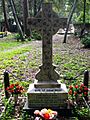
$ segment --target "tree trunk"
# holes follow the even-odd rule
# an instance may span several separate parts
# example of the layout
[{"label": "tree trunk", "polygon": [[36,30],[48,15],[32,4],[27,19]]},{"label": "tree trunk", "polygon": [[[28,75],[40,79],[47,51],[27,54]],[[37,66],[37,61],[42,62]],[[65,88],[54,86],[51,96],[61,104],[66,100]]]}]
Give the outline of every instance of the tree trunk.
[{"label": "tree trunk", "polygon": [[86,10],[86,0],[84,0],[84,4],[83,15],[83,27],[80,33],[80,36],[78,37],[82,38],[85,34],[85,28],[86,18],[85,14]]},{"label": "tree trunk", "polygon": [[30,35],[30,29],[27,28],[27,19],[29,15],[28,10],[29,12],[28,4],[28,0],[23,0],[23,4],[22,2],[23,6],[23,23],[24,29],[24,33],[28,38]]},{"label": "tree trunk", "polygon": [[37,4],[36,0],[34,0],[34,17],[37,13]]},{"label": "tree trunk", "polygon": [[85,19],[87,17],[85,16],[86,6],[86,0],[84,0],[84,7],[83,16],[83,20],[84,26],[86,21]]},{"label": "tree trunk", "polygon": [[41,7],[42,4],[44,0],[41,0],[38,7],[38,13],[40,11]]},{"label": "tree trunk", "polygon": [[63,43],[66,43],[67,33],[68,33],[69,25],[71,21],[72,17],[76,7],[76,5],[78,1],[79,0],[74,0],[74,3],[70,13],[68,18],[66,30],[64,37],[64,39]]},{"label": "tree trunk", "polygon": [[17,25],[18,31],[20,35],[22,41],[24,41],[22,28],[21,27],[19,23],[17,15],[15,10],[14,3],[13,5],[14,1],[13,0],[9,0],[9,2],[11,6],[12,11],[15,21]]},{"label": "tree trunk", "polygon": [[[15,5],[14,1],[12,0],[15,11],[17,11]],[[16,13],[18,21],[20,25],[21,28],[21,23],[18,17],[17,13]]]},{"label": "tree trunk", "polygon": [[4,16],[5,27],[6,28],[4,29],[9,31],[9,26],[7,16],[5,4],[5,0],[2,0],[2,4]]}]

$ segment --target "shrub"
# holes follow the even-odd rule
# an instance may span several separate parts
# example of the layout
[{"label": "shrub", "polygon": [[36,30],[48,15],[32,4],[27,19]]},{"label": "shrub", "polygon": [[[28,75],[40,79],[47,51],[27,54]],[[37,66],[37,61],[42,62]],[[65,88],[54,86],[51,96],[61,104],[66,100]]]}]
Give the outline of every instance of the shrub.
[{"label": "shrub", "polygon": [[15,36],[15,39],[20,40],[21,38],[20,34],[17,33]]},{"label": "shrub", "polygon": [[31,38],[37,40],[41,40],[41,38],[42,38],[40,34],[35,31],[32,31],[32,33]]},{"label": "shrub", "polygon": [[86,35],[82,38],[81,39],[81,43],[85,45],[84,46],[87,48],[90,48],[90,34],[87,35]]}]

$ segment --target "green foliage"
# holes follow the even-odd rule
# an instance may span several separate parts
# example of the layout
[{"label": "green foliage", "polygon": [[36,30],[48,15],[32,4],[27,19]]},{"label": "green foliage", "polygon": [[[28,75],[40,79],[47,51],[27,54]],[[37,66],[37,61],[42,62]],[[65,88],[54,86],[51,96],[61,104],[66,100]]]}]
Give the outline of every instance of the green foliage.
[{"label": "green foliage", "polygon": [[1,118],[0,119],[3,120],[8,120],[12,119],[12,117],[14,114],[14,108],[12,103],[8,103],[7,106],[8,106],[6,112],[4,113],[3,114]]},{"label": "green foliage", "polygon": [[64,77],[64,79],[69,80],[73,80],[73,79],[75,75],[75,73],[71,72],[67,71],[69,72],[65,72]]},{"label": "green foliage", "polygon": [[83,43],[85,47],[90,48],[90,34],[88,34],[83,37],[81,39],[82,45]]},{"label": "green foliage", "polygon": [[35,31],[32,31],[32,33],[31,38],[35,40],[41,40],[42,38],[40,34]]},{"label": "green foliage", "polygon": [[77,111],[80,116],[84,116],[84,117],[89,115],[88,109],[83,107],[82,109],[78,110]]},{"label": "green foliage", "polygon": [[88,108],[87,107],[83,107],[79,108],[81,107],[76,107],[74,113],[75,116],[78,116],[79,120],[89,120],[90,118],[90,112]]},{"label": "green foliage", "polygon": [[[83,23],[83,11],[81,11],[79,15],[79,17],[75,12],[73,16],[73,21],[77,23]],[[90,23],[90,15],[87,14],[87,13],[85,14],[86,18],[85,21],[86,23]]]},{"label": "green foliage", "polygon": [[32,41],[32,38],[30,37],[26,39],[29,41]]},{"label": "green foliage", "polygon": [[[73,22],[82,23],[83,21],[83,17],[84,11],[83,13],[84,9],[84,0],[78,0],[78,1],[75,12],[74,11],[73,18]],[[85,17],[85,21],[86,23],[90,23],[90,1],[88,0],[86,0],[86,4]]]},{"label": "green foliage", "polygon": [[21,38],[20,34],[17,33],[15,36],[15,39],[20,40]]},{"label": "green foliage", "polygon": [[0,88],[4,87],[3,86],[3,84],[0,84]]},{"label": "green foliage", "polygon": [[55,54],[54,59],[56,65],[58,65],[61,61],[61,56],[59,54]]}]

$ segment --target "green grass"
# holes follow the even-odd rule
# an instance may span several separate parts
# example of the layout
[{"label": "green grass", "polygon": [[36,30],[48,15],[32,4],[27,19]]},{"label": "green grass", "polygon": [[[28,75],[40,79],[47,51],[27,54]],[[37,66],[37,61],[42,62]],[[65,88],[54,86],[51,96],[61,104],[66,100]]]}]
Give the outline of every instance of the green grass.
[{"label": "green grass", "polygon": [[[0,73],[1,75],[4,70],[5,72],[5,69],[11,69],[11,73],[12,72],[21,79],[26,79],[29,75],[30,80],[32,80],[32,75],[40,69],[38,68],[41,63],[41,58],[40,47],[38,48],[38,52],[36,46],[33,45],[32,41],[21,43],[23,42],[19,42],[15,41],[14,36],[10,35],[8,37],[2,40],[0,40]],[[88,68],[90,71],[89,63],[88,54],[84,56],[83,54],[78,54],[76,53],[71,55],[66,53],[64,54],[60,52],[58,48],[59,45],[57,44],[58,45],[54,45],[54,48],[58,50],[57,51],[53,56],[53,61],[56,66],[57,64],[57,71],[67,79],[69,79],[73,78],[82,72],[86,69]],[[82,77],[81,75],[78,79],[81,81],[82,81]],[[25,74],[27,77],[25,78]],[[68,46],[67,44],[66,47]],[[65,48],[65,45],[64,46]]]},{"label": "green grass", "polygon": [[0,51],[5,51],[14,47],[15,47],[19,46],[23,44],[22,42],[17,42],[15,39],[15,35],[14,34],[12,35],[13,34],[6,36],[8,37],[0,38]]},{"label": "green grass", "polygon": [[[72,56],[68,54],[65,54],[63,55],[59,53],[58,53],[54,55],[54,63],[59,66],[56,66],[59,68],[57,68],[60,73],[61,74],[67,78],[65,79],[70,79],[74,80],[72,78],[76,77],[78,75],[82,73],[82,76],[84,71],[84,70],[88,70],[86,69],[90,70],[90,66],[89,59],[85,58],[85,56],[79,54],[73,55]],[[77,79],[81,79],[79,80],[82,81],[82,77],[81,74],[80,77]]]},{"label": "green grass", "polygon": [[22,43],[15,41],[0,41],[0,51],[7,50],[14,47],[21,45]]},{"label": "green grass", "polygon": [[[0,44],[0,74],[4,74],[3,73],[6,69],[12,72],[12,73],[13,74],[9,74],[10,75],[10,79],[11,83],[13,81],[15,81],[13,82],[22,80],[21,83],[22,85],[23,80],[28,82],[27,83],[27,84],[25,84],[23,83],[25,87],[28,85],[29,87],[29,84],[32,80],[31,74],[32,76],[34,71],[35,73],[38,67],[39,62],[37,62],[36,57],[37,59],[36,52],[37,52],[35,48],[34,51],[30,41],[28,41],[21,43],[23,42],[18,42],[14,39],[13,38],[14,36],[9,35],[11,36],[9,36],[7,38],[1,39]],[[1,79],[0,84],[1,84],[2,79],[3,81],[3,76],[0,76],[0,81]],[[4,86],[0,85],[0,89],[3,89],[3,87]],[[16,78],[12,76],[14,75],[11,75],[14,74],[16,77]],[[40,55],[37,56],[40,57]],[[31,73],[29,72],[30,70],[31,72]],[[28,80],[28,81],[26,80],[27,78]],[[27,88],[28,90],[28,87]]]},{"label": "green grass", "polygon": [[3,52],[5,51],[0,52],[0,61],[3,60],[7,59],[8,60],[12,59],[15,55],[18,55],[23,54],[30,51],[31,50],[31,46],[27,46],[25,47],[13,49],[9,51]]}]

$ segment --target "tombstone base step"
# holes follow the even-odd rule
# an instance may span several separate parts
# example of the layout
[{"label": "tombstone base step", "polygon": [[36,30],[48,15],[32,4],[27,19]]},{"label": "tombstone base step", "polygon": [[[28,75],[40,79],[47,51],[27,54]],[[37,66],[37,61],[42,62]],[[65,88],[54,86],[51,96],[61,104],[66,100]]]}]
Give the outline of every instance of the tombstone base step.
[{"label": "tombstone base step", "polygon": [[[72,116],[72,109],[63,108],[59,108],[55,107],[57,108],[53,107],[55,108],[49,108],[51,107],[48,108],[47,106],[47,109],[51,109],[57,111],[58,113],[58,115],[66,117],[68,117]],[[42,108],[33,107],[35,108],[30,107],[32,108],[28,107],[28,100],[26,100],[26,102],[23,108],[23,112],[25,112],[29,114],[30,115],[34,115],[34,111],[36,110],[40,110],[44,108],[40,107]]]},{"label": "tombstone base step", "polygon": [[60,88],[61,86],[61,84],[57,83],[52,83],[54,82],[50,83],[46,83],[48,82],[44,83],[46,82],[42,83],[35,83],[34,86],[36,88]]}]

